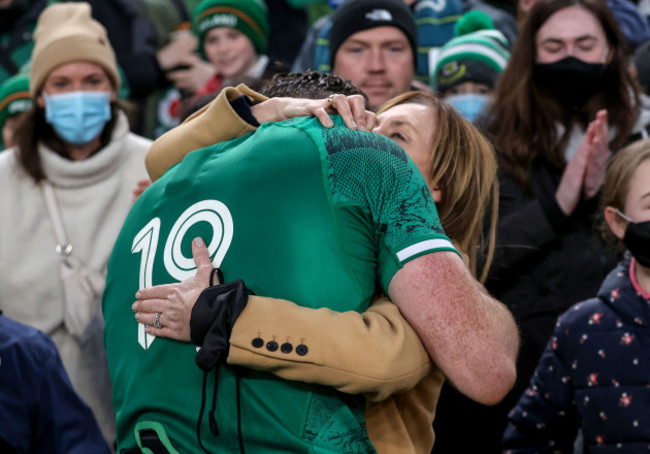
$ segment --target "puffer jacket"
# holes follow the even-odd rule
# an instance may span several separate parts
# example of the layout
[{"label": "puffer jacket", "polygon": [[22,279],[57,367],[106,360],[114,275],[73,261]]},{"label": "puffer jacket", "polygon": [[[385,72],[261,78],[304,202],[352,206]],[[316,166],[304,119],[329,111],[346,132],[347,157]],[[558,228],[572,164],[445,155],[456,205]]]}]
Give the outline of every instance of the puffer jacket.
[{"label": "puffer jacket", "polygon": [[509,415],[509,423],[504,436],[505,452],[511,454],[534,453],[572,453],[575,436],[581,427],[584,440],[584,453],[647,453],[650,445],[650,414],[648,407],[650,396],[650,295],[644,293],[632,280],[634,263],[628,254],[608,276],[603,283],[597,297],[574,305],[559,318],[554,333],[545,350],[529,387]]}]

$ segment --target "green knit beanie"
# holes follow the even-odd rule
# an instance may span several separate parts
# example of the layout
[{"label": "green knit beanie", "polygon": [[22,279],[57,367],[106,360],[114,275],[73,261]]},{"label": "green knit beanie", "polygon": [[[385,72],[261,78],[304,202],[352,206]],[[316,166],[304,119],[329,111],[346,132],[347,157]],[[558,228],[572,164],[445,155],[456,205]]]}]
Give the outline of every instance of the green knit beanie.
[{"label": "green knit beanie", "polygon": [[258,55],[264,55],[266,51],[269,32],[268,15],[267,7],[263,0],[203,0],[196,9],[193,24],[194,31],[199,38],[200,46],[202,51],[204,37],[208,30],[217,27],[230,27],[238,30],[250,39]]},{"label": "green knit beanie", "polygon": [[[29,90],[29,78],[27,74],[18,74],[10,78],[0,85],[0,132],[10,116],[24,112],[31,108],[32,102]],[[0,150],[4,148],[1,133],[0,135]]]},{"label": "green knit beanie", "polygon": [[508,41],[502,33],[495,29],[491,19],[485,13],[478,11],[470,11],[461,17],[455,28],[455,37],[442,46],[438,55],[438,59],[431,74],[430,84],[433,89],[441,93],[455,86],[467,81],[482,83],[492,88],[500,74],[504,69],[510,57]]}]

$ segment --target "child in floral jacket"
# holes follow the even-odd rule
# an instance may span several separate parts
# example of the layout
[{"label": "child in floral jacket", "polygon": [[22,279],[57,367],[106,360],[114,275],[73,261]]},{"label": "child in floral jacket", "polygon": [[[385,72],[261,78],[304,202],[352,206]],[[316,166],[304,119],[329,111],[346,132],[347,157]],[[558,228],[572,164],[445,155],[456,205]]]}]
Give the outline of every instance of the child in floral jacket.
[{"label": "child in floral jacket", "polygon": [[504,438],[505,453],[572,453],[576,436],[581,428],[585,453],[647,453],[650,445],[650,413],[647,408],[650,397],[650,264],[650,140],[644,140],[617,152],[608,168],[603,189],[603,204],[607,233],[628,249],[623,259],[604,281],[596,298],[576,304],[560,317],[528,388],[510,414]]}]

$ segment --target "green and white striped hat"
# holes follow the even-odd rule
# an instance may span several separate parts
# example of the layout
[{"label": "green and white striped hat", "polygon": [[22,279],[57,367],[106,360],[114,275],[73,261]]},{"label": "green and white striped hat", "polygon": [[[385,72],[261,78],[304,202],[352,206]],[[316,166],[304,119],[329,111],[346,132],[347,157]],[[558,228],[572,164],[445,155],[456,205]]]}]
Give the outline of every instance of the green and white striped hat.
[{"label": "green and white striped hat", "polygon": [[471,11],[463,16],[457,25],[455,32],[457,36],[440,48],[436,64],[430,78],[430,83],[433,89],[442,93],[455,86],[468,81],[484,84],[493,87],[499,74],[503,71],[510,57],[508,40],[501,32],[495,29],[491,20],[486,14],[478,11]]},{"label": "green and white striped hat", "polygon": [[[9,117],[22,113],[30,109],[32,105],[32,99],[29,90],[29,75],[20,73],[9,78],[0,85],[0,132]],[[2,136],[0,133],[0,151],[5,148],[2,140]]]}]

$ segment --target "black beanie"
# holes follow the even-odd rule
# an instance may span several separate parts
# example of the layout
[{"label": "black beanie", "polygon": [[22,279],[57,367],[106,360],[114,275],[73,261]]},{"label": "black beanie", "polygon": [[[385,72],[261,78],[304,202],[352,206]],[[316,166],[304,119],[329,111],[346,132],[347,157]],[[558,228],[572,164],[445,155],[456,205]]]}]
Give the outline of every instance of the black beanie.
[{"label": "black beanie", "polygon": [[336,9],[332,18],[332,25],[329,37],[330,65],[333,69],[336,52],[348,37],[358,32],[373,28],[384,26],[392,26],[401,30],[407,37],[411,46],[414,60],[414,67],[417,67],[417,28],[409,7],[401,0],[346,0]]}]

